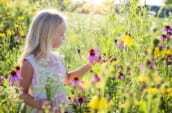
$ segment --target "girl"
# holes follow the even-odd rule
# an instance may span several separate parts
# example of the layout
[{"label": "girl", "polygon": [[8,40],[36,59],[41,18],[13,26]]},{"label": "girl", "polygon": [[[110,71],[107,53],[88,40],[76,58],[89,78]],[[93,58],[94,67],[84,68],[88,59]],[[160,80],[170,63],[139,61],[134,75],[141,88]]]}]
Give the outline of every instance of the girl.
[{"label": "girl", "polygon": [[[67,97],[66,92],[64,86],[64,81],[68,82],[69,84],[71,79],[75,76],[80,77],[86,73],[88,71],[89,71],[93,63],[89,63],[73,71],[69,72],[67,72],[63,63],[63,59],[59,54],[55,54],[52,50],[53,48],[57,48],[61,45],[65,38],[64,36],[66,29],[66,25],[64,17],[57,12],[53,10],[43,10],[36,15],[33,20],[26,38],[26,42],[22,57],[21,66],[21,75],[22,79],[20,80],[20,84],[22,89],[22,93],[21,97],[27,105],[27,109],[31,110],[26,112],[31,113],[42,113],[45,107],[50,110],[50,113],[60,113],[60,105],[63,104],[67,104]],[[52,99],[49,99],[48,95],[51,95]],[[52,92],[50,94],[46,93],[48,92]],[[94,63],[97,62],[96,60]]]}]

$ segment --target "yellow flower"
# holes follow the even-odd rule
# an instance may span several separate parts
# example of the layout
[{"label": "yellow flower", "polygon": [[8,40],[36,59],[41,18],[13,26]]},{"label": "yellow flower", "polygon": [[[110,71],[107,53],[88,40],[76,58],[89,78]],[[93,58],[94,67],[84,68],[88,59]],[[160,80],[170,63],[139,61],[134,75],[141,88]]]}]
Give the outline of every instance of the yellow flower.
[{"label": "yellow flower", "polygon": [[167,95],[166,88],[161,88],[160,90],[161,94],[165,95],[166,93]]},{"label": "yellow flower", "polygon": [[172,93],[172,88],[167,88],[167,92],[170,93]]},{"label": "yellow flower", "polygon": [[0,33],[0,38],[3,37],[1,38],[5,37],[5,34],[4,33]]},{"label": "yellow flower", "polygon": [[161,90],[160,90],[162,95],[165,95],[172,96],[172,88],[161,88]]},{"label": "yellow flower", "polygon": [[138,77],[138,81],[142,83],[147,83],[151,80],[150,79],[147,75],[141,75]]},{"label": "yellow flower", "polygon": [[108,108],[109,106],[108,100],[106,98],[98,96],[94,96],[90,101],[88,104],[89,107],[94,110],[104,110]]},{"label": "yellow flower", "polygon": [[146,92],[149,94],[156,94],[160,92],[157,88],[148,88],[143,91]]},{"label": "yellow flower", "polygon": [[11,1],[9,0],[0,0],[0,3],[5,4],[7,4]]},{"label": "yellow flower", "polygon": [[122,42],[123,42],[125,46],[132,46],[134,43],[134,38],[128,35],[124,35],[122,38]]},{"label": "yellow flower", "polygon": [[162,79],[160,76],[156,75],[155,77],[154,75],[154,80],[156,84],[157,84],[161,83]]},{"label": "yellow flower", "polygon": [[165,56],[172,55],[172,49],[167,49],[163,51],[164,55]]},{"label": "yellow flower", "polygon": [[155,48],[154,55],[156,58],[160,57],[164,57],[170,55],[172,55],[172,49],[168,49],[160,50],[159,48]]},{"label": "yellow flower", "polygon": [[154,51],[154,55],[156,58],[161,57],[162,57],[162,52],[157,46]]}]

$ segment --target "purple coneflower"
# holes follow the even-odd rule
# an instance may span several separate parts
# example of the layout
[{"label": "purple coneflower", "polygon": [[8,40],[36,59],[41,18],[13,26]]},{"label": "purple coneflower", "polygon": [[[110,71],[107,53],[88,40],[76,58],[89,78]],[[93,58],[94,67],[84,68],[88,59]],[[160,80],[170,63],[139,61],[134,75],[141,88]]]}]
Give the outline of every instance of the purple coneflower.
[{"label": "purple coneflower", "polygon": [[11,71],[10,78],[9,79],[10,85],[17,85],[17,83],[18,83],[20,79],[19,75],[17,75],[16,71],[12,70],[14,71]]},{"label": "purple coneflower", "polygon": [[20,78],[21,76],[20,67],[18,66],[16,66],[16,73]]},{"label": "purple coneflower", "polygon": [[82,105],[85,101],[85,98],[82,96],[78,96],[80,97],[76,97],[74,100],[74,103],[78,105]]},{"label": "purple coneflower", "polygon": [[170,33],[172,33],[172,27],[168,25],[166,26],[165,27],[165,32]]},{"label": "purple coneflower", "polygon": [[77,87],[81,90],[83,90],[83,81],[79,80],[79,78],[78,77],[74,77],[72,81],[71,80],[71,84],[73,87]]},{"label": "purple coneflower", "polygon": [[124,80],[125,79],[125,75],[121,72],[119,72],[118,79],[120,80]]},{"label": "purple coneflower", "polygon": [[146,64],[148,68],[153,69],[155,68],[155,62],[152,58],[152,60],[147,60]]},{"label": "purple coneflower", "polygon": [[80,105],[84,103],[84,97],[80,96],[78,99],[78,102]]},{"label": "purple coneflower", "polygon": [[93,62],[97,61],[101,59],[101,57],[100,53],[98,49],[90,49],[88,59],[90,63],[95,63]]},{"label": "purple coneflower", "polygon": [[168,40],[169,38],[169,36],[164,34],[162,34],[160,38],[162,41]]}]

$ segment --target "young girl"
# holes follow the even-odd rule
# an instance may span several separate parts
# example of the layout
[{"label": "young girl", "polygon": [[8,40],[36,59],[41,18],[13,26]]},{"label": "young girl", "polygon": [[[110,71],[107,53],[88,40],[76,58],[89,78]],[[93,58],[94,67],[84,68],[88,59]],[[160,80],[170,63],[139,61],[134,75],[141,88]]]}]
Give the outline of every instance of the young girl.
[{"label": "young girl", "polygon": [[[45,107],[49,106],[50,113],[61,113],[60,109],[60,105],[62,104],[66,104],[68,103],[67,99],[67,95],[64,86],[64,80],[68,83],[70,83],[71,78],[75,76],[80,77],[90,70],[92,63],[89,63],[73,71],[69,72],[67,72],[63,63],[63,59],[60,55],[53,52],[52,49],[54,48],[58,48],[62,43],[65,38],[64,36],[66,28],[66,24],[64,19],[62,15],[61,15],[57,12],[53,10],[43,10],[36,15],[33,20],[26,38],[26,44],[23,52],[21,64],[21,76],[22,78],[20,82],[21,87],[23,92],[21,96],[21,97],[28,106],[26,108],[31,110],[27,112],[29,113],[42,113]],[[54,92],[51,95],[52,99],[48,99],[47,92],[48,91]],[[97,62],[96,60],[94,63]]]}]

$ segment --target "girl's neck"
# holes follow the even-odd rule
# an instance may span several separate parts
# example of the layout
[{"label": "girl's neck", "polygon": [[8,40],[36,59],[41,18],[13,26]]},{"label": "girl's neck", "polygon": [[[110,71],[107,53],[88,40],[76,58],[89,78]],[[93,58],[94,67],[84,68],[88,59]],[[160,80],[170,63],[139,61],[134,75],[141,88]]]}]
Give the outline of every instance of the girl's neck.
[{"label": "girl's neck", "polygon": [[45,53],[40,53],[42,52],[35,54],[35,57],[38,59],[43,59],[41,58],[46,59],[50,56],[51,52]]}]

